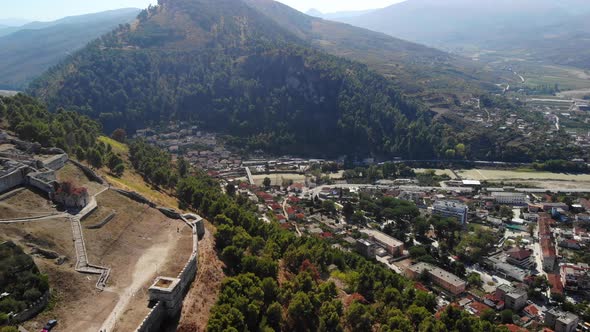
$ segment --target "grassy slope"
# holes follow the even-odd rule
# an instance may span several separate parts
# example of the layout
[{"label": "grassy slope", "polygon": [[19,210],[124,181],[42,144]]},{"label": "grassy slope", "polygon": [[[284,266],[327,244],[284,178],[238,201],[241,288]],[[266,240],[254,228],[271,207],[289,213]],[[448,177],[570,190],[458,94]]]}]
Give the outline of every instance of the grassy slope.
[{"label": "grassy slope", "polygon": [[178,207],[177,199],[169,193],[148,184],[133,168],[129,160],[129,149],[127,145],[114,140],[106,136],[102,136],[98,138],[100,142],[106,143],[111,145],[114,152],[122,157],[125,163],[125,173],[119,178],[113,176],[104,166],[99,172],[114,186],[126,190],[131,190],[139,193],[159,204],[167,207],[174,208]]}]

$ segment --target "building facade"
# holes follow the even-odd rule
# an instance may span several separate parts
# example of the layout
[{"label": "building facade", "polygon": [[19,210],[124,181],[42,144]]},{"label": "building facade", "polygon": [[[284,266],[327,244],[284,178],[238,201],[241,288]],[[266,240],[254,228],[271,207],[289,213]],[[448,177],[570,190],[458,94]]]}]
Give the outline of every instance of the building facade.
[{"label": "building facade", "polygon": [[547,311],[545,315],[545,324],[553,328],[555,332],[572,332],[576,331],[579,320],[578,316],[574,314],[569,312],[565,312],[557,309],[552,309]]},{"label": "building facade", "polygon": [[523,206],[528,204],[526,195],[522,193],[506,192],[493,192],[492,195],[497,204],[502,204],[518,206]]},{"label": "building facade", "polygon": [[433,214],[442,216],[448,218],[454,218],[462,224],[465,224],[467,221],[468,210],[468,206],[458,201],[436,200],[433,205]]},{"label": "building facade", "polygon": [[361,233],[368,235],[369,239],[374,242],[383,247],[388,253],[394,257],[398,257],[402,255],[404,250],[404,243],[384,233],[375,230],[369,229],[362,229]]},{"label": "building facade", "polygon": [[417,279],[424,272],[426,272],[433,283],[441,287],[451,293],[457,295],[465,292],[466,286],[466,282],[455,275],[447,271],[430,264],[421,262],[411,266],[406,269],[406,275],[412,279]]}]

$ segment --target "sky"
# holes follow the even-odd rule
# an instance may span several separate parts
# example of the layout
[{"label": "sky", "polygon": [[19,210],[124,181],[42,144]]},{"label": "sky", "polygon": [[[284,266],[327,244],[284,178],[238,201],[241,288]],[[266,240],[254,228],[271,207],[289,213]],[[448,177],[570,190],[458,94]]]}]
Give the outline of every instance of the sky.
[{"label": "sky", "polygon": [[[113,9],[132,7],[139,8],[144,8],[151,4],[156,4],[158,0],[17,0],[1,5],[0,15],[0,19],[15,18],[21,18],[31,20],[47,21],[69,16],[98,12]],[[365,0],[361,1],[357,0],[279,0],[282,2],[294,8],[304,12],[311,8],[315,8],[325,13],[340,11],[359,10],[379,8],[385,7],[402,0]]]}]

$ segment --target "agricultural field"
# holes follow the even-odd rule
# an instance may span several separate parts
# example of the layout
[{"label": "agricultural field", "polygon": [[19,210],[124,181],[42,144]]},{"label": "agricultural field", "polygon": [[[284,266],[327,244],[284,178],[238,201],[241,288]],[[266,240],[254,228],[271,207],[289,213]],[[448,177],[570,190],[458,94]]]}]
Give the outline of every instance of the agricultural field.
[{"label": "agricultural field", "polygon": [[470,179],[484,181],[501,185],[502,183],[509,184],[517,184],[531,188],[543,188],[549,190],[584,189],[590,188],[590,174],[574,174],[556,173],[528,170],[505,170],[483,169],[471,169],[469,170],[460,170],[456,172],[464,179]]},{"label": "agricultural field", "polygon": [[274,174],[261,174],[253,175],[254,182],[258,186],[262,186],[265,178],[271,178],[271,185],[278,185],[278,186],[282,185],[283,181],[288,181],[292,180],[294,182],[305,182],[305,175],[289,173],[276,173]]}]

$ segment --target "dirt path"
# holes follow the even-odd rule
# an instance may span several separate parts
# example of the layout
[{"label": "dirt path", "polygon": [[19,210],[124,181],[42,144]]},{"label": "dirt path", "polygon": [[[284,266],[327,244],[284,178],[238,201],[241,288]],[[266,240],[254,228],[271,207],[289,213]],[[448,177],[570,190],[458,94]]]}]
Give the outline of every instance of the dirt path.
[{"label": "dirt path", "polygon": [[219,259],[215,250],[214,237],[215,228],[207,222],[207,228],[206,233],[202,240],[199,241],[199,267],[196,278],[183,303],[183,307],[181,316],[177,331],[184,332],[190,332],[205,331],[211,310],[216,301],[221,287],[221,283],[225,276],[223,270],[225,266]]},{"label": "dirt path", "polygon": [[133,274],[133,282],[125,289],[106,289],[107,292],[111,292],[119,294],[119,298],[116,305],[102,325],[100,330],[111,331],[113,330],[117,322],[117,316],[123,312],[137,292],[141,290],[142,286],[154,278],[154,275],[158,273],[159,268],[164,264],[171,248],[174,244],[174,240],[170,236],[170,241],[151,248],[146,251],[140,258],[136,264]]}]

